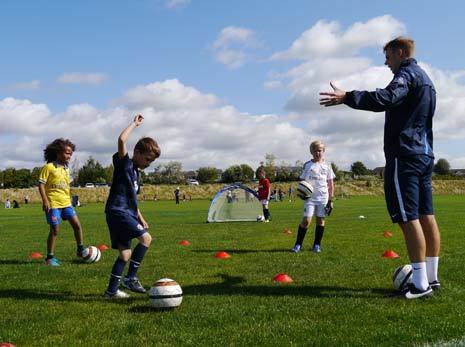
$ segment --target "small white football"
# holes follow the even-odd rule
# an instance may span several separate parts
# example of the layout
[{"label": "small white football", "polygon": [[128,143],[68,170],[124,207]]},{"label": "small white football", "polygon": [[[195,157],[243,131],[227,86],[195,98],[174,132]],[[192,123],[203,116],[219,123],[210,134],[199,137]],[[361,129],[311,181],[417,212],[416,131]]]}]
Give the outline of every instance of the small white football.
[{"label": "small white football", "polygon": [[94,263],[99,261],[101,257],[101,252],[98,247],[92,246],[88,246],[90,247],[85,248],[83,252],[82,253],[82,258],[85,263]]},{"label": "small white football", "polygon": [[404,264],[406,265],[399,266],[394,272],[393,276],[393,280],[394,288],[397,290],[402,290],[407,287],[408,283],[412,283],[412,275],[413,269],[411,265],[409,264]]},{"label": "small white football", "polygon": [[313,186],[308,182],[304,180],[299,182],[296,189],[297,193],[297,194],[302,200],[306,200],[310,198],[313,192]]},{"label": "small white football", "polygon": [[149,300],[152,307],[162,309],[172,309],[177,307],[181,305],[182,301],[182,296],[183,292],[181,287],[175,280],[167,278],[163,278],[156,281],[152,286],[149,293]]}]

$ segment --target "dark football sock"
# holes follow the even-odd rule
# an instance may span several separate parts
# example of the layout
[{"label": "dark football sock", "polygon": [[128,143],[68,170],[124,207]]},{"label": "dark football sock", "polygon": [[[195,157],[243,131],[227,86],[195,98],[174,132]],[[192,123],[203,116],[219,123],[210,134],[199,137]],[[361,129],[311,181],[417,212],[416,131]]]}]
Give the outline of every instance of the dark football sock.
[{"label": "dark football sock", "polygon": [[315,234],[314,245],[321,245],[321,241],[323,237],[324,230],[324,226],[318,225],[316,225],[315,230]]},{"label": "dark football sock", "polygon": [[298,229],[298,233],[296,243],[294,244],[298,245],[302,245],[303,242],[308,228],[305,228],[300,225],[299,225]]},{"label": "dark football sock", "polygon": [[115,293],[117,291],[120,281],[123,272],[127,262],[123,261],[120,257],[118,257],[115,262],[113,266],[107,291],[107,292],[111,293]]},{"label": "dark football sock", "polygon": [[134,278],[137,277],[137,272],[140,265],[148,249],[149,248],[143,245],[144,244],[139,243],[135,248],[132,254],[130,261],[128,272],[126,277],[130,278]]}]

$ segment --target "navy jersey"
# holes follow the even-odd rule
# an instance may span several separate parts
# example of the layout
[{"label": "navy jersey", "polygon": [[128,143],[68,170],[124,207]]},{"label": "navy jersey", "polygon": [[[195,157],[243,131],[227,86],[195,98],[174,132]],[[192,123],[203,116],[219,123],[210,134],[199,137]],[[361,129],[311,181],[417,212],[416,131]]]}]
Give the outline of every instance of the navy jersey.
[{"label": "navy jersey", "polygon": [[127,153],[124,158],[119,158],[118,152],[113,155],[113,164],[114,168],[113,179],[109,196],[106,203],[105,213],[113,210],[125,212],[137,217],[138,215],[138,206],[137,195],[140,191],[140,173],[138,169],[134,167],[133,162],[129,157]]},{"label": "navy jersey", "polygon": [[346,94],[345,104],[353,108],[378,112],[385,111],[384,144],[384,150],[386,158],[405,157],[424,154],[433,157],[433,145],[432,120],[436,105],[436,93],[433,83],[425,72],[417,64],[414,58],[404,60],[401,64],[398,72],[394,75],[393,79],[386,88],[370,92],[364,91],[353,91]]}]

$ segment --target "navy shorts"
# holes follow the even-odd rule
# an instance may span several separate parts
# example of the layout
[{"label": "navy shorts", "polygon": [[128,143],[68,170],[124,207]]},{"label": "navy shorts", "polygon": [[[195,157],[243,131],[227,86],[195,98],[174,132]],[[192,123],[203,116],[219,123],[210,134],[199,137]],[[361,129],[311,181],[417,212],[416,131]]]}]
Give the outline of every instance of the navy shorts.
[{"label": "navy shorts", "polygon": [[384,185],[385,197],[388,211],[393,223],[397,223],[410,221],[418,219],[420,215],[433,215],[432,186],[432,176],[434,164],[434,158],[424,155],[420,155],[406,158],[397,158],[387,159],[385,172]]},{"label": "navy shorts", "polygon": [[113,249],[119,249],[121,245],[123,249],[131,249],[131,239],[138,238],[148,231],[142,226],[137,218],[131,215],[122,212],[116,211],[111,211],[106,213],[106,219],[107,223],[110,233],[111,245]]}]

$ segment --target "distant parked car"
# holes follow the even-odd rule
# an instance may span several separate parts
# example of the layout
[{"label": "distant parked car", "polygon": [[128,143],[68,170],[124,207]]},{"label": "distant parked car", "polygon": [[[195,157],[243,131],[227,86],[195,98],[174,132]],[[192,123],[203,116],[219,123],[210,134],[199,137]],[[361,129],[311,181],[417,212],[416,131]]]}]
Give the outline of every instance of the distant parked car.
[{"label": "distant parked car", "polygon": [[95,185],[92,183],[86,183],[85,186],[85,188],[95,188]]},{"label": "distant parked car", "polygon": [[187,179],[186,181],[187,185],[199,185],[199,182],[197,180],[193,179]]}]

